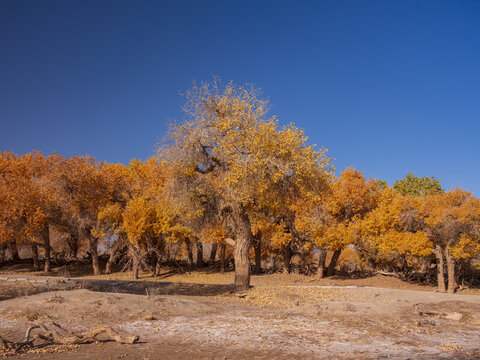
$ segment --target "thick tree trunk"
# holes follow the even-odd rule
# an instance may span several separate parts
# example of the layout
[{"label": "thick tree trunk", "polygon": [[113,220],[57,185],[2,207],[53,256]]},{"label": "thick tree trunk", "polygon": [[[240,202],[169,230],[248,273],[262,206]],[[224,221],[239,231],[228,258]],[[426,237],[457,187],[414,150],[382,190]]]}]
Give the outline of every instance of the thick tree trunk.
[{"label": "thick tree trunk", "polygon": [[189,264],[192,269],[194,265],[193,252],[191,240],[187,237],[186,236],[185,241],[186,247],[187,249]]},{"label": "thick tree trunk", "polygon": [[335,269],[336,265],[341,253],[341,250],[335,250],[330,261],[330,263],[327,272],[327,277],[333,276],[335,272]]},{"label": "thick tree trunk", "polygon": [[235,241],[234,255],[235,271],[235,277],[234,286],[237,291],[244,291],[250,288],[250,267],[249,251],[252,239],[251,224],[247,214],[242,204],[238,203],[234,203],[230,205],[231,211],[231,216],[234,223]]},{"label": "thick tree trunk", "polygon": [[19,261],[20,259],[18,249],[16,242],[11,242],[13,243],[10,243],[9,247],[13,262],[14,261]]},{"label": "thick tree trunk", "polygon": [[221,273],[224,273],[225,271],[225,266],[226,248],[226,244],[222,244],[221,246],[220,253],[220,267]]},{"label": "thick tree trunk", "polygon": [[285,272],[290,273],[291,269],[291,265],[292,251],[289,243],[284,248],[284,270]]},{"label": "thick tree trunk", "polygon": [[261,265],[261,244],[262,246],[261,237],[261,232],[258,232],[255,237],[255,272],[256,274],[260,274],[262,272]]},{"label": "thick tree trunk", "polygon": [[202,268],[204,266],[203,253],[203,243],[198,239],[196,239],[196,265],[198,268]]},{"label": "thick tree trunk", "polygon": [[218,246],[217,243],[212,243],[212,245],[210,253],[209,261],[212,265],[213,264],[215,263],[215,259],[217,254],[217,250]]},{"label": "thick tree trunk", "polygon": [[244,291],[249,289],[250,285],[250,266],[249,251],[251,239],[247,236],[242,237],[237,237],[236,244],[234,252],[235,270],[235,277],[234,286],[237,291]]},{"label": "thick tree trunk", "polygon": [[101,271],[98,252],[98,241],[95,237],[90,237],[89,240],[90,251],[92,263],[92,267],[93,269],[94,275],[99,275],[102,273]]},{"label": "thick tree trunk", "polygon": [[43,241],[44,247],[44,254],[45,259],[44,272],[46,272],[47,273],[51,271],[51,255],[50,240],[50,236],[49,229],[48,227],[42,231],[41,236]]},{"label": "thick tree trunk", "polygon": [[441,247],[437,244],[435,248],[436,264],[437,272],[437,276],[438,290],[441,292],[446,292],[445,278],[444,273],[444,264],[443,253]]},{"label": "thick tree trunk", "polygon": [[325,275],[325,265],[327,253],[327,250],[323,249],[320,249],[319,252],[319,257],[317,273],[317,277],[319,278],[323,278]]},{"label": "thick tree trunk", "polygon": [[32,255],[33,267],[34,271],[39,271],[40,269],[38,253],[38,248],[36,243],[32,242],[31,247],[32,251]]},{"label": "thick tree trunk", "polygon": [[448,246],[445,250],[445,257],[447,265],[448,283],[448,287],[447,292],[452,294],[454,293],[457,286],[455,276],[455,260],[454,258],[450,253]]}]

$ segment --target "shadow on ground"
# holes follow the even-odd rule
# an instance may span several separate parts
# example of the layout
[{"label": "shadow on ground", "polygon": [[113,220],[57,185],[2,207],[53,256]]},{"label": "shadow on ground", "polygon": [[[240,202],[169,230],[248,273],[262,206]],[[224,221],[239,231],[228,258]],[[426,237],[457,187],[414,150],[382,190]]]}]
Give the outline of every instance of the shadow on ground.
[{"label": "shadow on ground", "polygon": [[119,293],[142,295],[176,295],[199,296],[212,296],[230,293],[234,290],[233,285],[211,284],[184,283],[168,282],[134,281],[112,280],[62,278],[58,277],[38,276],[4,275],[0,275],[0,300],[3,300],[45,292],[64,290],[85,289],[98,292]]},{"label": "shadow on ground", "polygon": [[81,280],[73,280],[80,287],[93,291],[119,293],[123,293],[143,295],[176,295],[199,296],[212,296],[230,293],[234,290],[233,285],[200,284],[188,283],[162,282],[140,281],[101,280],[93,279],[87,279]]}]

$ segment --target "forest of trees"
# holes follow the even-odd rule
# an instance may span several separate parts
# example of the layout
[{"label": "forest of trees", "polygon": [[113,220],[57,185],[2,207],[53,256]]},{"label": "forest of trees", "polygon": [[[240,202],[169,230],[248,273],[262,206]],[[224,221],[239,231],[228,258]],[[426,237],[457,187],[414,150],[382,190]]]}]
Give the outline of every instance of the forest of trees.
[{"label": "forest of trees", "polygon": [[[321,277],[332,276],[343,253],[352,258],[350,271],[381,271],[423,281],[431,274],[440,291],[454,292],[461,284],[470,281],[479,264],[480,244],[480,200],[461,188],[445,191],[435,177],[420,178],[411,173],[391,186],[384,181],[366,178],[361,171],[349,167],[336,177],[332,162],[325,150],[308,145],[304,133],[292,124],[282,127],[275,117],[268,117],[269,105],[257,89],[213,82],[193,86],[185,93],[185,122],[171,126],[166,142],[157,147],[155,157],[146,161],[132,160],[129,165],[100,162],[89,156],[64,157],[57,154],[45,155],[36,151],[23,155],[6,152],[0,153],[0,262],[19,259],[18,247],[29,248],[33,269],[49,272],[54,261],[74,261],[88,257],[95,274],[108,273],[119,262],[132,271],[134,280],[142,268],[159,276],[162,263],[187,261],[192,266],[217,263],[222,272],[232,258],[237,291],[249,288],[251,271],[261,272],[268,259],[270,271],[297,271]],[[203,259],[206,244],[211,254]]]}]

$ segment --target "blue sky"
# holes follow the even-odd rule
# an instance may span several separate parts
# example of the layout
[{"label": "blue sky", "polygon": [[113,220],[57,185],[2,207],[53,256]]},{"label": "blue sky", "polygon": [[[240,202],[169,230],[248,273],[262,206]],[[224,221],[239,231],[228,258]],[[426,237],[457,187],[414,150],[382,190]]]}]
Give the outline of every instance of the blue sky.
[{"label": "blue sky", "polygon": [[130,158],[144,159],[152,155],[154,144],[161,140],[170,120],[181,120],[182,91],[194,80],[210,80],[212,75],[240,83],[250,82],[261,88],[273,103],[272,113],[276,113],[282,123],[293,122],[306,131],[312,143],[328,148],[338,170],[353,166],[376,178],[386,179],[390,183],[411,171],[420,176],[436,175],[447,189],[459,185],[480,195],[480,1],[410,1],[406,0],[354,1],[335,0],[329,1],[108,1],[0,0],[0,150],[22,153],[35,149],[48,153],[55,151],[63,155],[88,154],[108,162],[128,162]]}]

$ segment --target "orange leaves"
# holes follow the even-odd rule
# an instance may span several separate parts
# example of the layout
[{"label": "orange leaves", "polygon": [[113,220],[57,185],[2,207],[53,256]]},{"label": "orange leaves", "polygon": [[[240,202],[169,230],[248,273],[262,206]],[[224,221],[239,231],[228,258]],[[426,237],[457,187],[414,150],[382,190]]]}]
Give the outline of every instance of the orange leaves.
[{"label": "orange leaves", "polygon": [[348,220],[352,219],[356,216],[361,216],[373,209],[376,205],[378,194],[377,188],[373,179],[367,181],[361,172],[353,168],[347,168],[336,181],[332,184],[332,193],[326,202],[326,207],[330,214],[339,220]]},{"label": "orange leaves", "polygon": [[395,252],[399,254],[410,254],[418,256],[426,256],[430,254],[432,250],[432,244],[429,238],[425,232],[421,231],[413,233],[407,232],[401,232],[392,229],[381,234],[375,238],[375,242],[379,249],[385,253],[390,253]]},{"label": "orange leaves", "polygon": [[361,221],[377,204],[380,195],[374,181],[372,180],[367,181],[362,173],[353,168],[347,168],[341,175],[331,186],[331,190],[321,203],[313,204],[310,210],[310,214],[304,211],[304,219],[309,219],[301,226],[307,228],[314,239],[316,244],[322,248],[334,250],[341,249],[350,244],[356,243],[362,234]]},{"label": "orange leaves", "polygon": [[202,240],[211,243],[215,244],[219,244],[223,243],[228,236],[227,237],[227,232],[223,225],[219,222],[218,221],[204,227],[201,232],[200,237]]},{"label": "orange leaves", "polygon": [[459,188],[457,188],[440,195],[430,195],[425,198],[423,212],[425,215],[425,220],[429,226],[437,226],[448,219],[462,221],[466,221],[470,218],[478,220],[478,199],[473,198],[470,192],[468,192]]},{"label": "orange leaves", "polygon": [[49,172],[48,161],[41,153],[34,151],[34,152],[19,156],[9,153],[1,153],[0,159],[0,168],[1,172],[0,181],[0,231],[10,240],[20,241],[27,236],[34,236],[39,233],[48,225],[50,217],[55,208],[52,193],[45,188],[45,178]]}]

